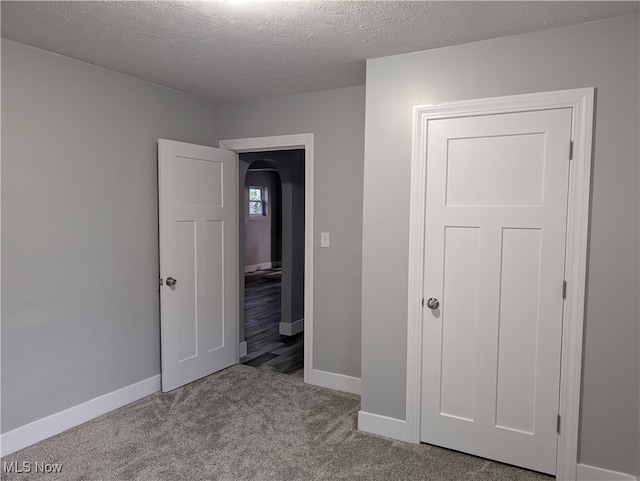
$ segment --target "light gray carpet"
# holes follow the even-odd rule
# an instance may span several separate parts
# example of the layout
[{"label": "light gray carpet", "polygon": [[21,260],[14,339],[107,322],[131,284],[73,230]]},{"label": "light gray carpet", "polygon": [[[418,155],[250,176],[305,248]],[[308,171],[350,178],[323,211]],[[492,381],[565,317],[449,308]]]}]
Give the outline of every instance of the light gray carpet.
[{"label": "light gray carpet", "polygon": [[547,476],[427,445],[413,445],[359,432],[355,428],[360,397],[305,385],[301,378],[265,371],[242,365],[237,365],[167,394],[155,394],[4,458],[3,462],[62,463],[62,474],[2,474],[2,480],[42,479],[47,481],[66,480],[239,480],[368,480],[509,480],[550,480]]}]

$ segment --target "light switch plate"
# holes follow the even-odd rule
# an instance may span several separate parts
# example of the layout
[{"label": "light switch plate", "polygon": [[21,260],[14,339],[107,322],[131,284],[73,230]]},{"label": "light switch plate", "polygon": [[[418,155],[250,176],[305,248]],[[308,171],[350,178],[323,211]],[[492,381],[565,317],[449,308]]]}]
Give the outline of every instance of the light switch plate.
[{"label": "light switch plate", "polygon": [[330,236],[329,232],[321,232],[321,246],[322,248],[326,248],[330,247]]}]

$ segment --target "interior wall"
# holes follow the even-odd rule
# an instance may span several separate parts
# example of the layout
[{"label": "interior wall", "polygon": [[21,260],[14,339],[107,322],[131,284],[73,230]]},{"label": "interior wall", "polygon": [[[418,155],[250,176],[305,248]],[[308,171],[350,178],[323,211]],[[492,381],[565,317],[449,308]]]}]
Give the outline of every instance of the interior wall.
[{"label": "interior wall", "polygon": [[579,462],[595,466],[633,474],[638,473],[639,377],[639,228],[639,40],[638,15],[593,23],[368,61],[364,176],[362,338],[362,410],[398,419],[405,419],[409,204],[413,106],[468,99],[587,87],[597,87],[591,219],[579,451]]},{"label": "interior wall", "polygon": [[165,138],[205,145],[217,145],[219,109],[215,104],[74,60],[2,39],[2,364],[2,433],[160,373],[160,358],[158,277],[157,138]]},{"label": "interior wall", "polygon": [[[279,247],[281,243],[280,230],[280,178],[277,172],[261,171],[250,171],[245,175],[244,190],[244,218],[244,226],[245,232],[244,249],[245,253],[244,260],[245,267],[281,261],[281,253]],[[254,186],[263,187],[267,190],[266,211],[265,215],[255,216],[249,215],[249,188]]]},{"label": "interior wall", "polygon": [[[313,369],[360,378],[361,257],[362,235],[362,189],[365,87],[361,86],[314,93],[226,104],[221,107],[221,139],[228,139],[306,133],[314,133],[315,154],[314,191],[314,231],[316,235],[314,250],[314,324]],[[320,248],[320,231],[331,233],[331,248]]]}]

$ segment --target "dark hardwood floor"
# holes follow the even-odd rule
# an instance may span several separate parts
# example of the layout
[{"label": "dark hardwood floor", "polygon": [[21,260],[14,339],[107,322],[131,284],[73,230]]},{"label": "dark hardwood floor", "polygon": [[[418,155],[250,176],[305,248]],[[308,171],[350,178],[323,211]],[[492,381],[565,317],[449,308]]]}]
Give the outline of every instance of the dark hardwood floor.
[{"label": "dark hardwood floor", "polygon": [[245,339],[247,343],[247,355],[240,359],[241,363],[262,369],[294,375],[303,376],[304,350],[303,333],[292,336],[280,336],[279,331],[281,291],[281,281],[271,271],[264,274],[245,276]]}]

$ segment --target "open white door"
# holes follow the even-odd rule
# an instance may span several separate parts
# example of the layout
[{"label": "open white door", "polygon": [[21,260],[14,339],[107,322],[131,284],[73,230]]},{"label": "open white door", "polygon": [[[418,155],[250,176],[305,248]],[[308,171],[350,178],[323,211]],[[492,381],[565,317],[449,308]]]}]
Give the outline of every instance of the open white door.
[{"label": "open white door", "polygon": [[159,222],[161,294],[161,334],[162,390],[166,392],[225,368],[235,363],[237,358],[238,334],[235,321],[237,292],[236,256],[235,173],[235,153],[225,150],[160,139],[158,143]]}]

